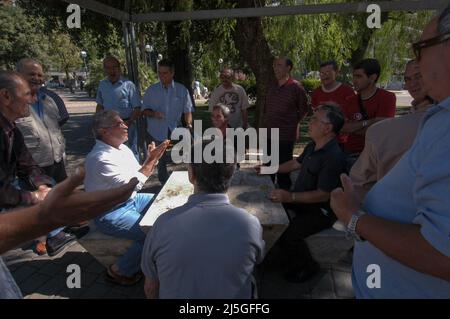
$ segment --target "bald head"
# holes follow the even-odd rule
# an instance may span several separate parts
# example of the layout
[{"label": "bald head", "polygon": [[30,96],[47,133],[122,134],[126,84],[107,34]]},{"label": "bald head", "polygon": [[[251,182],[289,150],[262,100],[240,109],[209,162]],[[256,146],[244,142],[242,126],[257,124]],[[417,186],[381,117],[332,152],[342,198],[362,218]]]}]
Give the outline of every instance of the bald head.
[{"label": "bald head", "polygon": [[19,73],[12,71],[0,71],[0,111],[4,117],[6,117],[10,122],[14,122],[18,118],[29,116],[29,106],[32,101],[32,97],[30,89],[27,82]]},{"label": "bald head", "polygon": [[[423,80],[423,84],[428,95],[439,102],[450,96],[450,39],[428,46],[421,49],[419,63],[420,70]],[[426,26],[421,36],[421,41],[427,40],[442,35],[439,30],[448,30],[450,33],[450,29],[447,29],[449,20],[450,10],[448,7],[440,16],[433,19]]]},{"label": "bald head", "polygon": [[20,59],[16,67],[17,71],[22,74],[27,81],[30,87],[32,93],[34,96],[42,86],[44,82],[44,75],[42,65],[36,60],[28,58]]}]

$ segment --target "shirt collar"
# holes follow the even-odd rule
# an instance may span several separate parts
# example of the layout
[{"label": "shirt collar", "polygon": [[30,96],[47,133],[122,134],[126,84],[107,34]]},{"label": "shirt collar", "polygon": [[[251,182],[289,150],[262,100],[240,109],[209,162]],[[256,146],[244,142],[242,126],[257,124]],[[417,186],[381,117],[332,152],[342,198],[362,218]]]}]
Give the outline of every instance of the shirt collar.
[{"label": "shirt collar", "polygon": [[[337,146],[337,140],[336,138],[332,138],[329,142],[326,143],[323,147],[318,150],[313,150],[316,151],[321,151],[325,152],[331,148],[333,148],[336,144]],[[316,146],[315,142],[313,142],[314,147]]]},{"label": "shirt collar", "polygon": [[106,80],[109,84],[113,86],[118,84],[122,84],[124,82],[124,78],[122,77],[120,77],[117,82],[113,83],[108,79],[110,78],[106,78]]},{"label": "shirt collar", "polygon": [[230,202],[227,194],[219,193],[197,193],[199,194],[194,194],[189,196],[188,201],[188,203],[193,204],[202,204],[200,203],[209,204],[229,204]]},{"label": "shirt collar", "polygon": [[[173,79],[170,85],[168,86],[173,89],[175,87],[174,80]],[[166,89],[165,88],[162,82],[160,80],[159,84],[160,82],[160,86],[162,89]]]},{"label": "shirt collar", "polygon": [[123,148],[123,144],[120,145],[118,149],[98,139],[96,139],[96,143],[95,148],[103,149],[108,150],[122,150]]}]

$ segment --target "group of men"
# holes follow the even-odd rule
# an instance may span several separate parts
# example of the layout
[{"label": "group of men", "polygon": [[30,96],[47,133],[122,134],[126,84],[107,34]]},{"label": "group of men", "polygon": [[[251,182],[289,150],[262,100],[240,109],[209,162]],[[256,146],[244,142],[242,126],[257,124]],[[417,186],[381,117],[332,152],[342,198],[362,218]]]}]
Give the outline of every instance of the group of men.
[{"label": "group of men", "polygon": [[[58,108],[53,98],[41,91],[37,62],[32,60],[20,61],[17,72],[0,72],[1,178],[1,209],[20,208],[9,213],[0,214],[0,252],[50,231],[46,248],[52,252],[51,237],[64,239],[72,234],[68,225],[93,218],[100,230],[108,234],[132,239],[134,243],[118,261],[107,269],[107,279],[123,285],[135,284],[145,274],[145,292],[149,298],[254,298],[253,268],[265,257],[261,226],[256,218],[229,203],[226,193],[236,166],[232,163],[189,163],[188,172],[195,191],[186,204],[159,217],[148,235],[144,234],[137,224],[154,196],[138,192],[157,165],[160,182],[168,178],[164,156],[171,132],[179,125],[183,115],[187,128],[192,126],[192,105],[187,88],[173,81],[174,71],[171,62],[160,61],[158,72],[161,81],[147,89],[141,105],[135,86],[121,77],[118,59],[109,56],[103,61],[107,78],[99,86],[97,111],[93,123],[96,144],[87,157],[85,169],[68,178],[63,174],[64,142],[60,134]],[[304,282],[316,274],[321,267],[313,259],[304,239],[311,234],[329,227],[338,219],[346,225],[346,234],[355,240],[352,280],[356,298],[444,298],[450,296],[450,218],[447,212],[450,168],[446,160],[449,155],[450,6],[426,26],[420,41],[413,45],[416,59],[407,63],[405,74],[406,86],[414,100],[411,114],[395,119],[395,95],[376,87],[381,68],[375,59],[365,59],[353,67],[353,80],[356,94],[347,86],[336,81],[337,67],[334,62],[322,63],[320,70],[322,85],[312,95],[313,114],[309,123],[308,133],[312,140],[297,159],[293,158],[293,144],[299,137],[299,124],[307,112],[307,96],[302,86],[290,76],[292,62],[284,57],[276,59],[273,66],[277,82],[268,89],[264,106],[264,126],[279,129],[280,165],[275,180],[279,187],[268,195],[272,201],[282,203],[289,212],[290,224],[278,242],[285,253],[285,278],[291,282]],[[221,74],[222,85],[213,92],[210,108],[215,125],[222,129],[228,126],[247,127],[248,100],[242,88],[232,83],[232,70],[224,69]],[[139,114],[147,118],[148,155],[142,166],[136,158],[133,127]],[[8,297],[21,295],[0,261],[0,296]],[[367,285],[369,265],[380,265],[382,283],[375,288]],[[32,149],[41,139],[55,149],[41,155]],[[84,179],[86,193],[71,192]],[[300,170],[292,188],[289,172]],[[36,135],[45,128],[48,136]],[[350,177],[345,174],[351,161]]]}]

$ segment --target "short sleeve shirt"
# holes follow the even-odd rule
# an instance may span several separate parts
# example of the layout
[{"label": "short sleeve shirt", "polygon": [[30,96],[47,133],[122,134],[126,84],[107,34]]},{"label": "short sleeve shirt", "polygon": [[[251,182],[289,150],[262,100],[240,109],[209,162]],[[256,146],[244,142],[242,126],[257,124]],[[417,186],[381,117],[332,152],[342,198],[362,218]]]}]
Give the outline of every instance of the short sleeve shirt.
[{"label": "short sleeve shirt", "polygon": [[102,105],[106,109],[111,109],[117,111],[122,119],[127,119],[131,116],[133,109],[141,106],[141,102],[140,95],[135,86],[134,83],[128,80],[121,78],[114,84],[107,79],[100,81],[97,93],[96,100],[97,104]]}]

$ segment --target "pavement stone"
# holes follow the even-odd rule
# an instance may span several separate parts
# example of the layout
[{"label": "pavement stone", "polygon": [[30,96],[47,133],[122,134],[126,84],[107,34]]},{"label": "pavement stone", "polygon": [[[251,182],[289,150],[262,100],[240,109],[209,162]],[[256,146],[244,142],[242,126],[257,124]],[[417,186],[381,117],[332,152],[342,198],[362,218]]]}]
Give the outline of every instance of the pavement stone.
[{"label": "pavement stone", "polygon": [[351,273],[349,272],[340,271],[336,270],[333,270],[332,272],[334,283],[335,291],[337,296],[343,298],[354,298],[354,292],[352,286]]}]

